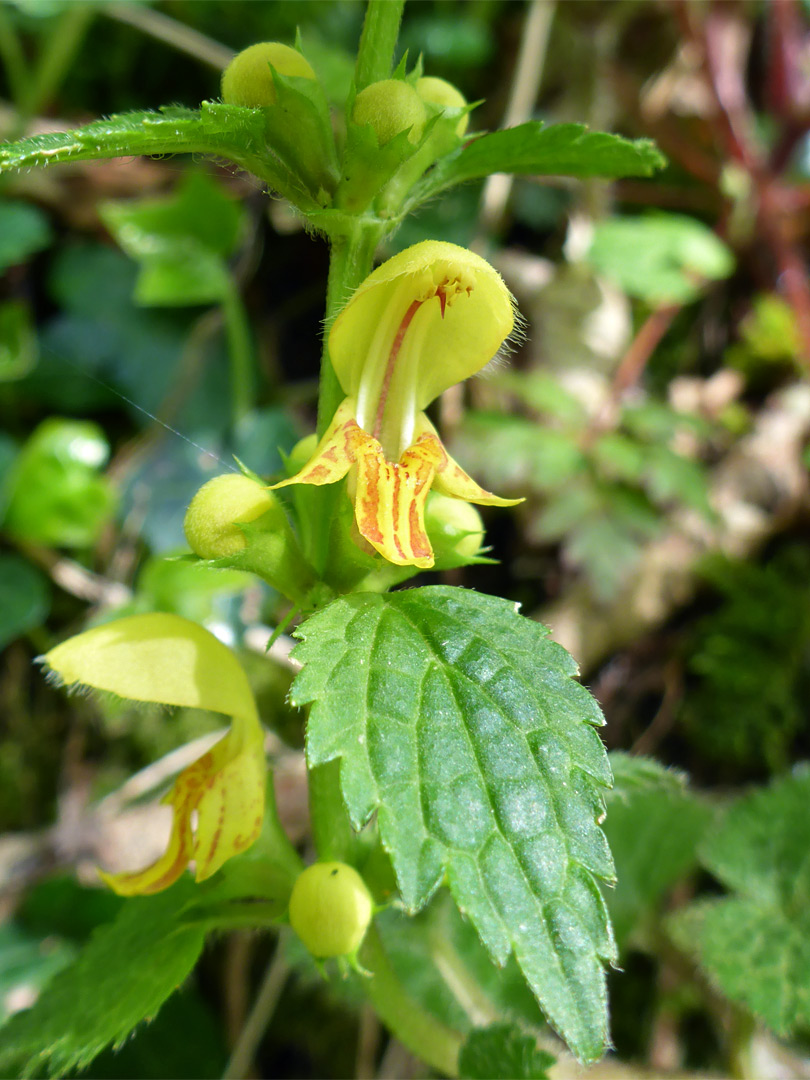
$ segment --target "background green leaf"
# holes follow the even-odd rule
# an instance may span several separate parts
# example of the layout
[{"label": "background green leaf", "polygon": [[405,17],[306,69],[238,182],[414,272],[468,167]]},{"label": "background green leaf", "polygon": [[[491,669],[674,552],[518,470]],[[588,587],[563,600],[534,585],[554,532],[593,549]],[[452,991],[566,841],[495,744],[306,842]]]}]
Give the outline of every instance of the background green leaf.
[{"label": "background green leaf", "polygon": [[695,956],[714,984],[733,1001],[748,1008],[781,1035],[810,1026],[810,845],[808,841],[807,816],[810,799],[810,769],[806,766],[733,804],[720,826],[709,833],[700,850],[701,861],[733,894],[725,899],[700,901],[673,915],[669,923],[678,946]]},{"label": "background green leaf", "polygon": [[630,295],[643,300],[652,305],[690,302],[698,297],[705,282],[728,277],[734,271],[735,261],[732,252],[714,232],[700,221],[682,214],[659,214],[629,218],[614,217],[595,225],[593,241],[587,257],[592,266]]},{"label": "background green leaf", "polygon": [[[49,245],[51,239],[51,231],[46,216],[35,206],[20,200],[0,199],[0,272],[5,271],[8,267],[25,261],[33,254]],[[0,146],[0,157],[4,150]]]},{"label": "background green leaf", "polygon": [[676,882],[697,864],[697,846],[712,817],[710,808],[688,791],[683,783],[673,782],[673,776],[651,761],[647,770],[642,767],[627,786],[627,772],[609,797],[605,831],[616,863],[617,885],[605,893],[618,946],[623,949],[632,933],[642,935],[661,900]]},{"label": "background green leaf", "polygon": [[9,477],[9,499],[3,524],[15,536],[30,542],[73,548],[91,545],[113,513],[116,503],[116,495],[110,484],[99,472],[109,453],[109,447],[100,428],[92,422],[50,418],[38,427],[21,451]]},{"label": "background green leaf", "polygon": [[516,1025],[498,1023],[471,1033],[461,1049],[459,1056],[459,1076],[465,1080],[490,1080],[494,1077],[508,1077],[517,1080],[547,1080],[549,1067],[554,1064],[555,1058],[550,1054],[538,1048],[534,1038],[524,1033]]},{"label": "background green leaf", "polygon": [[0,553],[0,595],[2,599],[0,606],[0,649],[24,632],[37,626],[45,619],[50,608],[50,594],[48,582],[42,573],[20,555]]},{"label": "background green leaf", "polygon": [[220,185],[202,171],[193,170],[185,173],[176,191],[167,197],[107,203],[101,207],[101,216],[123,250],[140,264],[141,269],[135,288],[135,301],[145,305],[188,305],[212,303],[222,301],[231,285],[226,261],[238,244],[246,220],[242,204],[227,196]]}]

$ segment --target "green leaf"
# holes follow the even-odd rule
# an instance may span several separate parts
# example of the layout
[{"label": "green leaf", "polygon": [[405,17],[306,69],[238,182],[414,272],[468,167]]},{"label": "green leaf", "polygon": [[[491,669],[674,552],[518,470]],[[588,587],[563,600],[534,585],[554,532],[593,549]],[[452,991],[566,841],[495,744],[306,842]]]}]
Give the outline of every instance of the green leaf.
[{"label": "green leaf", "polygon": [[301,177],[319,205],[326,205],[337,184],[340,170],[329,107],[319,81],[298,77],[284,76],[271,67],[276,96],[275,104],[261,110],[264,118],[267,139],[277,154],[293,175]]},{"label": "green leaf", "polygon": [[536,120],[515,127],[485,135],[469,143],[460,150],[440,160],[414,189],[407,203],[408,210],[449,187],[462,182],[498,172],[538,176],[561,175],[583,178],[598,177],[649,176],[667,162],[651,141],[646,139],[632,141],[613,134],[589,131],[583,124],[563,124],[547,126]]},{"label": "green leaf", "polygon": [[660,503],[676,501],[684,504],[707,516],[711,516],[713,512],[709,499],[707,474],[702,464],[675,451],[664,445],[649,447],[646,452],[645,486],[648,490],[651,498]]},{"label": "green leaf", "polygon": [[0,1030],[0,1069],[20,1065],[22,1076],[31,1076],[46,1066],[50,1076],[59,1076],[89,1064],[107,1045],[119,1045],[140,1021],[153,1018],[162,1004],[187,977],[202,951],[205,930],[199,925],[182,925],[179,915],[195,889],[191,882],[184,882],[157,896],[127,901],[115,921],[98,929],[75,963],[58,974],[47,986],[33,1008],[12,1017]]},{"label": "green leaf", "polygon": [[597,1059],[607,1042],[603,961],[614,958],[614,945],[604,905],[594,878],[613,879],[612,859],[597,821],[602,812],[602,793],[612,780],[604,749],[593,727],[604,722],[593,698],[573,678],[576,664],[539,623],[520,617],[511,602],[449,587],[429,587],[385,595],[357,594],[337,600],[303,624],[296,633],[303,641],[295,653],[304,666],[290,693],[295,705],[312,704],[307,733],[309,767],[342,758],[341,786],[354,826],[360,829],[376,810],[382,840],[392,859],[405,906],[413,911],[423,906],[444,877],[496,963],[503,964],[512,951],[546,1014],[582,1060]]},{"label": "green leaf", "polygon": [[[0,274],[10,266],[23,262],[31,255],[48,246],[52,237],[46,216],[34,206],[22,201],[1,199],[0,204]],[[0,147],[0,158],[4,148]]]},{"label": "green leaf", "polygon": [[191,171],[184,175],[176,191],[167,197],[106,203],[101,208],[102,219],[125,252],[140,263],[141,269],[135,288],[135,301],[145,305],[185,305],[221,302],[232,285],[226,261],[237,247],[244,225],[244,211],[240,204],[227,196],[219,184],[203,172]]},{"label": "green leaf", "polygon": [[686,790],[682,783],[673,782],[672,775],[658,766],[656,781],[648,768],[636,776],[634,786],[614,789],[609,800],[605,830],[616,863],[617,887],[605,894],[618,945],[623,948],[632,934],[643,931],[670,888],[696,865],[698,844],[712,817],[709,807]]},{"label": "green leaf", "polygon": [[734,804],[718,827],[710,832],[700,850],[701,861],[716,877],[733,891],[730,897],[697,902],[669,920],[673,936],[681,948],[695,956],[710,978],[729,999],[749,1009],[783,1037],[810,1024],[810,846],[807,842],[807,809],[810,802],[810,768],[805,767]]},{"label": "green leaf", "polygon": [[157,112],[141,111],[115,115],[66,132],[57,132],[34,136],[0,146],[0,172],[69,161],[104,159],[123,156],[185,153],[210,155],[227,159],[252,172],[301,205],[315,205],[286,167],[276,158],[267,142],[263,110],[206,102],[198,110],[176,107],[164,107]]},{"label": "green leaf", "polygon": [[644,300],[651,305],[688,303],[699,296],[705,282],[726,278],[732,273],[735,265],[733,253],[708,227],[696,219],[682,215],[658,213],[654,215],[629,218],[616,217],[597,225],[587,259],[598,272],[611,280],[631,296]]},{"label": "green leaf", "polygon": [[223,1075],[229,1058],[228,1047],[221,1019],[199,991],[189,987],[169,998],[154,1021],[140,1028],[117,1050],[107,1049],[94,1061],[88,1072],[82,1072],[82,1080],[157,1080],[189,1078],[196,1080],[217,1080]]},{"label": "green leaf", "polygon": [[535,1038],[522,1032],[516,1024],[496,1023],[471,1033],[459,1052],[459,1076],[464,1080],[490,1080],[494,1077],[508,1077],[517,1080],[547,1080],[548,1070],[556,1060],[552,1055],[538,1048]]},{"label": "green leaf", "polygon": [[47,615],[50,607],[49,585],[43,575],[25,559],[15,554],[1,554],[0,559],[0,595],[3,599],[0,609],[0,649],[20,635],[42,623]]}]

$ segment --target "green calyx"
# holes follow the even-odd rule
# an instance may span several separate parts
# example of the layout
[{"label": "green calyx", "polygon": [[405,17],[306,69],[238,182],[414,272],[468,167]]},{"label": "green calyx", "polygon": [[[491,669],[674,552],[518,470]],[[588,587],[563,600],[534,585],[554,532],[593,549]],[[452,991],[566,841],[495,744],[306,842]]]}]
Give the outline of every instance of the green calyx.
[{"label": "green calyx", "polygon": [[435,492],[428,499],[425,515],[425,525],[433,546],[436,559],[436,566],[441,568],[446,564],[456,565],[476,560],[484,541],[484,525],[480,513],[473,504]]},{"label": "green calyx", "polygon": [[185,515],[184,528],[186,538],[193,552],[204,559],[216,559],[235,555],[247,548],[247,540],[238,525],[251,522],[278,506],[277,498],[262,485],[243,475],[227,474],[208,481],[195,495]]},{"label": "green calyx", "polygon": [[309,607],[309,594],[315,583],[315,575],[305,559],[281,501],[261,483],[244,475],[229,474],[209,480],[195,495],[185,516],[184,527],[187,540],[193,552],[203,559],[214,560],[220,566],[245,570],[257,574],[299,606]]},{"label": "green calyx", "polygon": [[[421,99],[425,102],[443,109],[457,109],[466,107],[467,102],[463,94],[452,84],[441,78],[430,76],[425,76],[418,79],[416,83],[416,90]],[[459,120],[455,127],[455,134],[459,137],[463,136],[467,129],[470,116],[466,113]]]}]

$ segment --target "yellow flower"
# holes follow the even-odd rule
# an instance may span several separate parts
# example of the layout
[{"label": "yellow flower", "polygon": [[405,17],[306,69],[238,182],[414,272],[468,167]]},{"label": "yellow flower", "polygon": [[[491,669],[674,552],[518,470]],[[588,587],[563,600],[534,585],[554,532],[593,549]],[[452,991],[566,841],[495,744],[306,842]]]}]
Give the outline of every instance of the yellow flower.
[{"label": "yellow flower", "polygon": [[423,410],[444,390],[476,373],[490,361],[514,328],[514,302],[500,276],[485,260],[465,249],[446,242],[424,241],[398,254],[379,267],[359,286],[333,324],[329,337],[329,354],[346,397],[308,463],[298,473],[275,487],[301,483],[319,485],[335,483],[348,474],[358,532],[391,563],[426,568],[434,564],[433,552],[424,525],[425,502],[431,488],[449,496],[484,505],[513,505],[521,500],[502,499],[481,488],[448,454]]},{"label": "yellow flower", "polygon": [[180,773],[164,800],[173,810],[172,832],[166,852],[152,865],[140,871],[100,876],[120,895],[156,893],[177,881],[191,860],[195,861],[197,882],[212,876],[226,860],[248,848],[257,839],[263,823],[266,773],[262,730],[246,675],[232,652],[201,626],[175,615],[155,613],[131,616],[89,630],[58,645],[42,659],[66,686],[83,685],[138,701],[207,709],[231,716],[231,730],[203,756]]}]

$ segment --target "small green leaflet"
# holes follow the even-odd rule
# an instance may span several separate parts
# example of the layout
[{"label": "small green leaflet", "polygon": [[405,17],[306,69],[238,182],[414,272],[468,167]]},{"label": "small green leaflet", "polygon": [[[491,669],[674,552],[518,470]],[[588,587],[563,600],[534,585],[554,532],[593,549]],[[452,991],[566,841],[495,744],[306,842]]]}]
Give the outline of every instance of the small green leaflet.
[{"label": "small green leaflet", "polygon": [[469,143],[457,152],[442,159],[415,187],[406,205],[409,210],[453,185],[499,172],[538,176],[561,175],[579,178],[618,178],[626,176],[649,176],[666,164],[666,160],[650,139],[631,140],[604,132],[591,132],[585,125],[573,123],[546,126],[540,121],[531,121],[512,128],[487,134]]},{"label": "small green leaflet", "polygon": [[614,865],[598,822],[612,774],[594,726],[604,723],[594,699],[572,677],[577,670],[571,656],[548,638],[544,626],[518,615],[512,602],[440,585],[390,594],[357,594],[336,600],[301,626],[296,657],[304,665],[290,692],[295,705],[312,704],[307,735],[307,752],[310,768],[340,757],[342,790],[355,828],[361,828],[376,810],[382,839],[391,856],[404,903],[411,911],[422,907],[444,879],[496,962],[503,965],[512,951],[547,1016],[582,1060],[595,1060],[607,1042],[604,962],[616,957],[612,933],[595,877],[612,881]]},{"label": "small green leaflet", "polygon": [[88,1065],[107,1045],[119,1045],[139,1022],[153,1018],[169,995],[182,984],[194,966],[204,945],[205,929],[203,924],[185,924],[179,920],[182,909],[195,894],[195,888],[189,879],[156,896],[127,901],[114,921],[99,928],[76,961],[51,980],[32,1009],[14,1015],[0,1030],[0,1074],[39,1075],[45,1067],[50,1076],[61,1076]]},{"label": "small green leaflet", "polygon": [[548,1080],[548,1070],[556,1061],[552,1055],[538,1048],[534,1038],[522,1032],[516,1024],[496,1023],[471,1033],[459,1053],[459,1074],[462,1080],[490,1080],[494,1077],[508,1077],[512,1080]]},{"label": "small green leaflet", "polygon": [[696,957],[713,982],[734,1002],[747,1008],[782,1036],[810,1025],[810,838],[806,815],[810,802],[810,770],[807,766],[734,804],[718,828],[712,830],[699,851],[701,861],[733,894],[725,898],[699,901],[673,916],[669,925],[676,944]]},{"label": "small green leaflet", "polygon": [[136,302],[146,305],[203,304],[221,302],[232,287],[226,259],[236,250],[245,226],[245,213],[242,205],[229,197],[215,180],[202,171],[188,170],[172,195],[103,203],[101,209],[102,219],[123,250],[141,265],[135,289]]},{"label": "small green leaflet", "polygon": [[228,159],[258,176],[305,208],[314,202],[268,147],[263,111],[205,101],[199,110],[166,106],[157,111],[140,111],[115,115],[68,131],[42,134],[0,146],[0,173],[10,170],[73,161],[103,159],[136,155],[156,155],[182,153],[206,154]]},{"label": "small green leaflet", "polygon": [[0,272],[4,272],[8,267],[23,262],[36,252],[48,246],[51,240],[51,231],[46,217],[38,208],[20,200],[0,199]]},{"label": "small green leaflet", "polygon": [[605,829],[616,864],[618,883],[616,889],[607,891],[606,898],[618,945],[623,951],[629,939],[639,944],[671,887],[695,867],[697,860],[696,849],[712,818],[710,807],[689,791],[679,774],[670,772],[650,759],[634,758],[624,754],[611,754],[610,758],[617,783],[608,800],[608,814]]},{"label": "small green leaflet", "polygon": [[629,295],[643,300],[652,306],[668,304],[686,304],[698,299],[706,283],[728,277],[734,271],[735,261],[732,251],[710,228],[694,218],[679,214],[656,213],[637,217],[614,217],[596,225],[587,260],[597,272],[616,284]]}]

